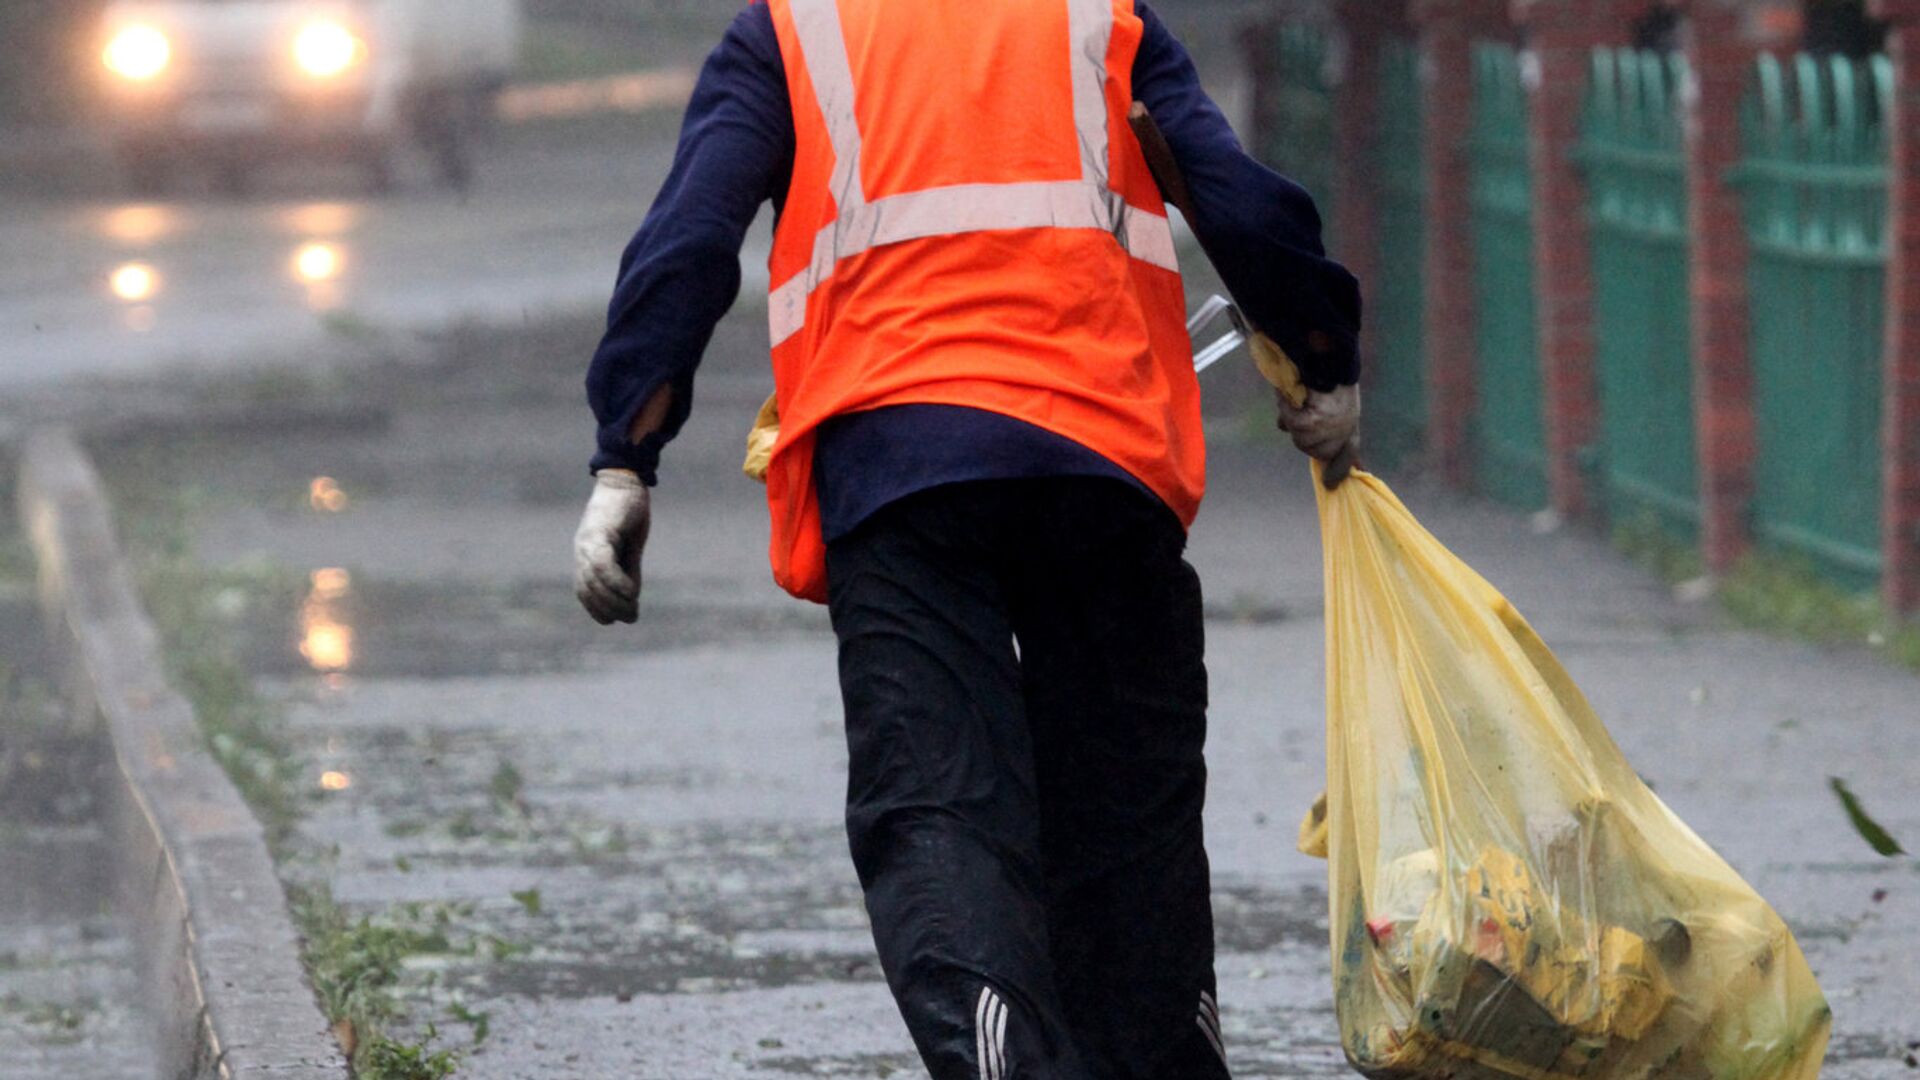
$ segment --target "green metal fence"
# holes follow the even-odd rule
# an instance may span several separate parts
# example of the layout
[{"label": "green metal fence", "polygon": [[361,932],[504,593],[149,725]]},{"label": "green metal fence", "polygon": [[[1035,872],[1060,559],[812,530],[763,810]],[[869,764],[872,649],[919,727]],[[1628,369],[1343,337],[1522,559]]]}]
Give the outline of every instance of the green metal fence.
[{"label": "green metal fence", "polygon": [[1696,449],[1692,403],[1691,326],[1688,279],[1689,249],[1680,90],[1685,83],[1684,59],[1670,54],[1610,49],[1596,52],[1580,156],[1586,171],[1590,205],[1597,380],[1600,403],[1600,436],[1593,459],[1611,515],[1618,521],[1651,511],[1670,526],[1691,530],[1698,522]]},{"label": "green metal fence", "polygon": [[1526,508],[1542,507],[1548,500],[1542,382],[1535,301],[1532,175],[1529,150],[1528,107],[1516,49],[1503,43],[1479,43],[1474,50],[1475,86],[1471,152],[1478,403],[1472,429],[1479,488],[1504,502]]},{"label": "green metal fence", "polygon": [[1893,92],[1893,69],[1885,56],[1869,61],[1804,56],[1785,62],[1764,56],[1743,118],[1746,156],[1740,171],[1750,244],[1751,341],[1758,447],[1752,514],[1757,536],[1806,555],[1837,576],[1865,585],[1880,571],[1880,451],[1888,151],[1881,111]]},{"label": "green metal fence", "polygon": [[1374,464],[1389,468],[1417,453],[1424,440],[1427,413],[1424,358],[1425,198],[1422,97],[1418,49],[1412,42],[1396,41],[1382,47],[1379,94],[1380,126],[1373,164],[1379,187],[1379,242],[1377,278],[1369,309],[1368,457]]},{"label": "green metal fence", "polygon": [[1329,78],[1330,42],[1326,29],[1312,25],[1287,23],[1271,29],[1273,100],[1262,129],[1253,134],[1255,156],[1303,186],[1313,195],[1331,236],[1337,209],[1334,199],[1334,89]]}]

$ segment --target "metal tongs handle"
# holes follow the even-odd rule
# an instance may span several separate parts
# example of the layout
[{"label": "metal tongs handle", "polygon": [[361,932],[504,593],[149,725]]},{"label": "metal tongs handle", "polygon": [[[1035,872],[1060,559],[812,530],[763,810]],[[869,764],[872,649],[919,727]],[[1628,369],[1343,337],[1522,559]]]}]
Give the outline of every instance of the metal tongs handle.
[{"label": "metal tongs handle", "polygon": [[[1194,361],[1196,373],[1203,372],[1250,340],[1251,331],[1238,307],[1223,296],[1215,294],[1205,301],[1190,318],[1187,326],[1190,338],[1194,340]],[[1198,343],[1201,332],[1224,315],[1229,320],[1229,329],[1225,334],[1204,347]]]}]

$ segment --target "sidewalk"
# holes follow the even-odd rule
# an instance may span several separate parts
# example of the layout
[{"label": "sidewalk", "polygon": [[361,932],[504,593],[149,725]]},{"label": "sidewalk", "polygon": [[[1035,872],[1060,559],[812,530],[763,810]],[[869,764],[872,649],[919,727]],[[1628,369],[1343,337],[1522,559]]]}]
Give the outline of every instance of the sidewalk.
[{"label": "sidewalk", "polygon": [[[664,464],[640,628],[599,631],[574,607],[567,545],[587,483],[588,418],[577,389],[592,322],[477,337],[454,370],[413,367],[349,378],[328,405],[391,410],[385,434],[350,439],[270,433],[246,443],[100,447],[100,466],[146,504],[185,512],[200,558],[239,581],[220,599],[262,693],[281,705],[314,810],[297,826],[295,876],[325,879],[350,911],[441,929],[449,947],[412,955],[404,970],[415,1032],[432,1020],[470,1078],[922,1076],[876,969],[839,823],[844,764],[831,638],[821,611],[783,599],[765,572],[762,492],[737,473],[743,436],[768,385],[759,317],[747,312],[724,325],[701,381],[695,419]],[[1748,876],[1794,925],[1839,1015],[1829,1080],[1904,1077],[1910,1040],[1920,1040],[1920,865],[1876,858],[1853,832],[1826,784],[1844,776],[1894,835],[1920,845],[1920,680],[1863,654],[1828,654],[1731,630],[1702,607],[1677,605],[1653,580],[1583,533],[1535,536],[1523,517],[1417,483],[1401,492],[1432,529],[1511,596],[1567,662],[1634,761],[1676,811]],[[1213,488],[1191,554],[1208,588],[1213,699],[1211,841],[1218,890],[1223,1014],[1231,1056],[1241,1077],[1347,1077],[1331,1012],[1323,865],[1293,853],[1294,824],[1323,782],[1319,549],[1305,466],[1243,419],[1233,377],[1208,376],[1216,403]]]}]

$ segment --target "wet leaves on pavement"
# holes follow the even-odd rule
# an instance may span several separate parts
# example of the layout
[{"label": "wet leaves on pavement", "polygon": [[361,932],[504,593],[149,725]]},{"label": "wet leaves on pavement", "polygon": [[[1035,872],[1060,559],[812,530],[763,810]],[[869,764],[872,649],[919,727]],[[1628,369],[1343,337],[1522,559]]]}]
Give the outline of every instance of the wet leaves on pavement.
[{"label": "wet leaves on pavement", "polygon": [[1855,829],[1877,854],[1890,858],[1906,854],[1904,848],[1876,821],[1868,815],[1857,796],[1852,792],[1846,782],[1839,778],[1830,778],[1830,786],[1840,800]]}]

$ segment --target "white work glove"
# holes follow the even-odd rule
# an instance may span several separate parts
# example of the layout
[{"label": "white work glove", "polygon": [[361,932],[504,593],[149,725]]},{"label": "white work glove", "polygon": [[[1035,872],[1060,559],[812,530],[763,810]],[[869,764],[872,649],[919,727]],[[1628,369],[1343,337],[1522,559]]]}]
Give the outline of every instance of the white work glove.
[{"label": "white work glove", "polygon": [[606,469],[598,472],[596,485],[575,536],[576,595],[588,613],[602,625],[637,622],[641,585],[640,560],[651,529],[650,492],[635,473],[628,470]]},{"label": "white work glove", "polygon": [[1304,405],[1297,407],[1280,394],[1278,428],[1288,433],[1299,450],[1328,464],[1322,480],[1329,490],[1337,488],[1354,466],[1358,454],[1361,407],[1360,391],[1356,385],[1345,385],[1328,392],[1309,392]]}]

